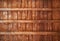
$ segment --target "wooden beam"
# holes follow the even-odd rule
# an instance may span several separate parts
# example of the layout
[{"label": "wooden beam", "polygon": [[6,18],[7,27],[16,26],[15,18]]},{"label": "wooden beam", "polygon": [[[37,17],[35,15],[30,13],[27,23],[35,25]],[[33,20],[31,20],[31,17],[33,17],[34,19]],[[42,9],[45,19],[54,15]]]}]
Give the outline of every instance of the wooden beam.
[{"label": "wooden beam", "polygon": [[10,23],[15,22],[20,23],[18,22],[23,23],[54,23],[52,22],[56,23],[54,22],[60,23],[60,20],[0,20],[0,23]]},{"label": "wooden beam", "polygon": [[25,35],[23,34],[28,35],[58,35],[58,33],[56,32],[0,32],[0,35],[17,35],[22,34]]},{"label": "wooden beam", "polygon": [[51,11],[53,9],[49,8],[0,8],[0,11],[14,11],[12,10],[16,11],[25,10],[35,10],[46,11]]}]

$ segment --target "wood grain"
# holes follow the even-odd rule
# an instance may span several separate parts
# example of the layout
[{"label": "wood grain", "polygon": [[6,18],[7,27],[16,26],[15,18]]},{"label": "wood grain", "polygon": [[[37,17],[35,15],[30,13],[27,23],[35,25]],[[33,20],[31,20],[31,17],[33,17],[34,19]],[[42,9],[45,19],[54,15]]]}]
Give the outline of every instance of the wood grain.
[{"label": "wood grain", "polygon": [[60,36],[60,0],[0,0],[0,41],[60,41],[60,38],[59,40]]}]

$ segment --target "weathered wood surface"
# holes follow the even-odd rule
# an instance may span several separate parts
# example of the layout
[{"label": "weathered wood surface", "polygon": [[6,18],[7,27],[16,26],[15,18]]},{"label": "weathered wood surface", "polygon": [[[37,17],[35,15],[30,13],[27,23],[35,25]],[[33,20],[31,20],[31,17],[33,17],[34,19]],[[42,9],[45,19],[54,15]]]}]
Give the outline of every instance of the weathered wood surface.
[{"label": "weathered wood surface", "polygon": [[60,38],[59,40],[60,36],[60,0],[0,0],[0,41],[60,41]]}]

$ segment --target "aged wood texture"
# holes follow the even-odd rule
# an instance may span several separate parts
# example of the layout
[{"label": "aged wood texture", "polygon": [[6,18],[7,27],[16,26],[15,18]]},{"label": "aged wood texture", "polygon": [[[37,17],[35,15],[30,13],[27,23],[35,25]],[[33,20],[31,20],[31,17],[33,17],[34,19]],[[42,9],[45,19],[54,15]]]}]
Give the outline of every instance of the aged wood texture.
[{"label": "aged wood texture", "polygon": [[60,41],[60,0],[0,0],[0,41]]}]

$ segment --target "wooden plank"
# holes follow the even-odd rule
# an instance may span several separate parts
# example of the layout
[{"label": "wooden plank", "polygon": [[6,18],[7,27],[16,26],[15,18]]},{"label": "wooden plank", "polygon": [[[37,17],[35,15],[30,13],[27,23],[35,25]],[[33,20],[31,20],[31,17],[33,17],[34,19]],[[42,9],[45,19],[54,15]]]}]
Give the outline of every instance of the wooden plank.
[{"label": "wooden plank", "polygon": [[0,23],[4,23],[8,22],[8,23],[12,22],[16,22],[27,23],[39,23],[43,22],[46,23],[50,23],[55,22],[53,23],[57,22],[60,23],[60,20],[0,20]]},{"label": "wooden plank", "polygon": [[54,32],[0,32],[0,36],[1,34],[4,35],[12,35],[21,34],[24,35],[22,34],[31,35],[58,35],[60,33]]},{"label": "wooden plank", "polygon": [[47,8],[0,8],[0,11],[6,11],[15,10],[13,11],[18,10],[18,11],[21,10],[41,10],[45,11],[45,10],[49,11],[53,9]]},{"label": "wooden plank", "polygon": [[60,8],[54,8],[56,9],[52,8],[54,9],[48,8],[0,8],[0,11],[14,11],[18,10],[16,11],[25,10],[35,10],[39,11],[37,10],[44,11],[48,11],[55,10],[53,11],[60,10]]}]

